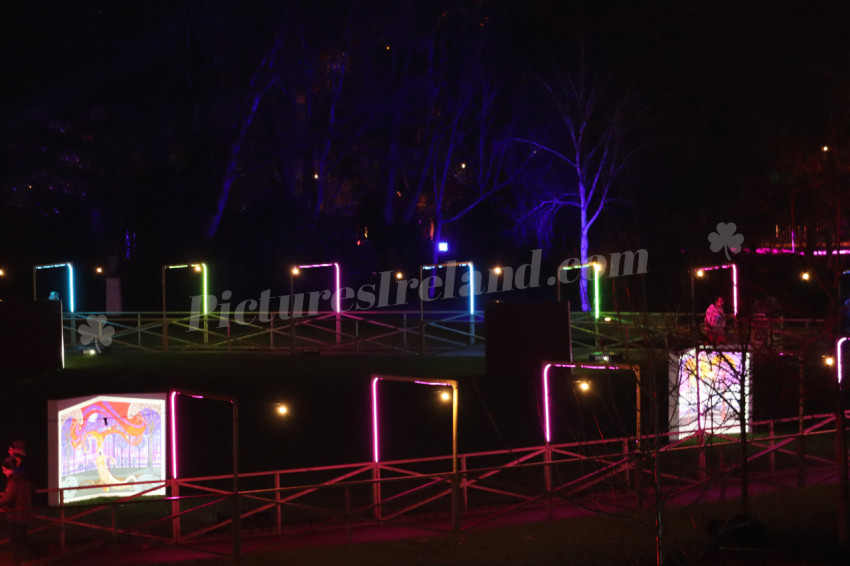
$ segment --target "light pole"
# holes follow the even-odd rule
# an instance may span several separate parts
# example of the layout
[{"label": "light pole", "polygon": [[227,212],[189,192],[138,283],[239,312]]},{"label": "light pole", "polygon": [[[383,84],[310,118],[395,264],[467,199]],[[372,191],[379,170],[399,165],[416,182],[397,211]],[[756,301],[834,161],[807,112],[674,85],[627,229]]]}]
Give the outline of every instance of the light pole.
[{"label": "light pole", "polygon": [[161,273],[162,297],[162,324],[163,350],[168,352],[168,328],[166,296],[166,272],[171,270],[192,268],[190,269],[202,275],[201,285],[203,320],[203,334],[204,346],[208,345],[208,269],[206,263],[200,262],[195,263],[179,264],[167,264],[162,266]]}]

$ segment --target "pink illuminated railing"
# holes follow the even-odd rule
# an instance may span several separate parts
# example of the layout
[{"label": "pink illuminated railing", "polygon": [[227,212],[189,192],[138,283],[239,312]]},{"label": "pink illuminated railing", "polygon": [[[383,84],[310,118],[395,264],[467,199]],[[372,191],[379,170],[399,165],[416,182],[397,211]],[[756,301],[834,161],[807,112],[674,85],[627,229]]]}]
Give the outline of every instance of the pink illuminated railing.
[{"label": "pink illuminated railing", "polygon": [[[81,545],[90,545],[91,539],[135,541],[147,545],[186,546],[222,554],[221,541],[234,537],[233,554],[292,544],[335,544],[376,538],[390,525],[403,525],[406,533],[464,531],[499,522],[539,521],[586,512],[590,507],[609,513],[648,505],[643,489],[656,477],[669,505],[689,502],[695,497],[723,497],[725,484],[737,485],[740,462],[731,456],[741,452],[735,436],[691,437],[675,441],[644,435],[641,446],[662,445],[656,450],[635,451],[636,438],[626,437],[460,454],[457,471],[453,471],[452,456],[349,464],[239,474],[238,506],[234,505],[233,475],[172,479],[151,483],[147,493],[167,485],[169,497],[136,495],[99,504],[64,505],[37,509],[31,533],[41,540],[56,540],[57,554],[77,552]],[[751,490],[789,488],[811,482],[835,482],[837,475],[833,446],[835,414],[754,422],[748,457]],[[232,510],[239,509],[241,529],[233,529]],[[110,486],[73,487],[102,490]]]}]

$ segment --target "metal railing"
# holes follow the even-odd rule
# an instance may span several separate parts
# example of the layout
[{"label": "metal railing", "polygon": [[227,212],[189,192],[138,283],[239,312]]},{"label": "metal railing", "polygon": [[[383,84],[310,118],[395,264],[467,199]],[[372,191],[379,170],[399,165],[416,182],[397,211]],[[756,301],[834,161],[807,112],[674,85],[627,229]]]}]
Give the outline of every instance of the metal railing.
[{"label": "metal railing", "polygon": [[[455,468],[451,456],[306,468],[239,474],[239,492],[231,475],[152,481],[143,493],[115,500],[37,509],[31,534],[60,548],[54,557],[80,552],[118,539],[153,546],[184,547],[212,554],[238,554],[290,543],[319,544],[350,542],[364,529],[381,529],[394,525],[429,533],[467,531],[509,516],[517,520],[544,520],[597,510],[609,513],[648,507],[658,501],[673,505],[725,498],[740,490],[743,458],[738,437],[697,434],[678,439],[665,435],[643,435],[638,451],[635,437],[617,438],[461,454]],[[836,419],[834,413],[754,422],[746,456],[749,489],[753,492],[836,481],[838,470],[834,440]],[[58,489],[61,502],[67,489],[104,491],[113,485]],[[166,485],[170,496],[144,496]]]},{"label": "metal railing", "polygon": [[[436,311],[423,314],[417,311],[363,311],[338,313],[325,311],[293,318],[280,317],[277,313],[217,313],[200,316],[196,313],[179,312],[65,313],[64,322],[66,347],[76,348],[82,346],[80,328],[94,323],[90,317],[101,315],[107,317],[102,326],[110,326],[114,331],[109,337],[113,347],[143,351],[177,351],[200,350],[229,352],[266,350],[292,353],[305,352],[426,354],[446,354],[483,349],[486,331],[483,312]],[[690,313],[604,313],[597,319],[586,313],[578,312],[571,315],[571,337],[573,350],[638,354],[642,349],[663,347],[667,339],[699,336],[699,329]],[[744,321],[750,348],[789,349],[804,347],[825,336],[823,321],[811,319],[756,319]]]}]

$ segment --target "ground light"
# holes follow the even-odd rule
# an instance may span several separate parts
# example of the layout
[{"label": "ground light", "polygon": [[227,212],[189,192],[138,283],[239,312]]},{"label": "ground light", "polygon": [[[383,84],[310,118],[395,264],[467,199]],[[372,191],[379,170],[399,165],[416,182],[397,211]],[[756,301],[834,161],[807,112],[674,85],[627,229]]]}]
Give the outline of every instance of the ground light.
[{"label": "ground light", "polygon": [[[641,432],[641,384],[640,367],[636,365],[614,365],[584,364],[568,362],[546,362],[543,367],[542,378],[543,400],[543,432],[547,444],[551,443],[550,399],[549,388],[549,373],[552,368],[567,368],[604,371],[619,370],[630,370],[636,375],[636,438],[638,447],[640,446]],[[578,388],[583,392],[588,392],[591,384],[586,380],[577,381]]]},{"label": "ground light", "polygon": [[599,281],[602,269],[602,267],[598,262],[585,263],[587,264],[560,266],[556,275],[557,301],[561,302],[561,286],[560,271],[567,271],[575,269],[593,268],[594,276],[593,308],[592,309],[595,319],[600,319],[601,304],[599,285]]},{"label": "ground light", "polygon": [[39,265],[33,266],[33,300],[38,300],[37,293],[37,272],[43,270],[66,267],[68,271],[68,310],[71,314],[75,312],[75,292],[73,267],[71,262]]},{"label": "ground light", "polygon": [[697,268],[692,270],[691,287],[692,303],[695,303],[694,286],[694,278],[701,278],[705,276],[706,272],[723,269],[731,269],[732,285],[733,314],[737,316],[738,310],[738,285],[737,266],[733,263],[720,265]]}]

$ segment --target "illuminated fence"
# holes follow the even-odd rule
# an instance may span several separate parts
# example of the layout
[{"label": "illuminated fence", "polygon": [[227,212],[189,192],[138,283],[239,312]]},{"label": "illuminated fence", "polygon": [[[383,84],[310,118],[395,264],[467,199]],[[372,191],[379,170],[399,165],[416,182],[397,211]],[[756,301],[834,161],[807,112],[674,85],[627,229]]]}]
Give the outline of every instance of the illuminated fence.
[{"label": "illuminated fence", "polygon": [[[260,350],[292,352],[434,354],[457,352],[484,346],[486,330],[483,311],[476,311],[471,317],[468,312],[450,311],[419,312],[415,311],[361,311],[340,313],[329,311],[283,320],[275,313],[248,313],[237,323],[232,313],[210,313],[200,321],[197,313],[171,312],[165,316],[160,312],[106,313],[108,324],[116,330],[111,337],[113,347],[146,351],[181,350],[243,351]],[[680,313],[655,313],[601,312],[599,320],[587,313],[576,312],[571,314],[571,333],[574,352],[634,353],[648,346],[662,348],[666,337],[693,338],[692,315]],[[823,322],[811,319],[759,319],[753,321],[752,343],[754,347],[793,348],[798,343],[807,343],[820,334]],[[90,315],[105,313],[64,313],[65,345],[76,348],[80,342],[78,330]]]},{"label": "illuminated fence", "polygon": [[[37,510],[31,535],[60,548],[53,559],[118,540],[154,546],[183,546],[220,555],[229,553],[227,547],[230,537],[234,554],[290,545],[339,544],[375,538],[380,530],[402,525],[406,534],[467,531],[510,517],[512,521],[539,521],[587,514],[591,508],[607,514],[645,507],[654,499],[648,487],[656,481],[664,493],[665,505],[689,504],[696,500],[715,500],[739,496],[741,457],[739,439],[732,436],[692,437],[678,441],[644,434],[641,446],[661,446],[636,452],[634,437],[460,454],[456,472],[451,455],[410,460],[372,462],[239,474],[239,506],[234,506],[233,475],[225,475],[150,482],[142,493],[106,503],[67,505]],[[835,414],[752,422],[754,433],[748,449],[749,490],[752,494],[837,480],[834,446]],[[171,497],[142,497],[166,486]],[[240,529],[233,529],[233,509],[240,509]]]}]

